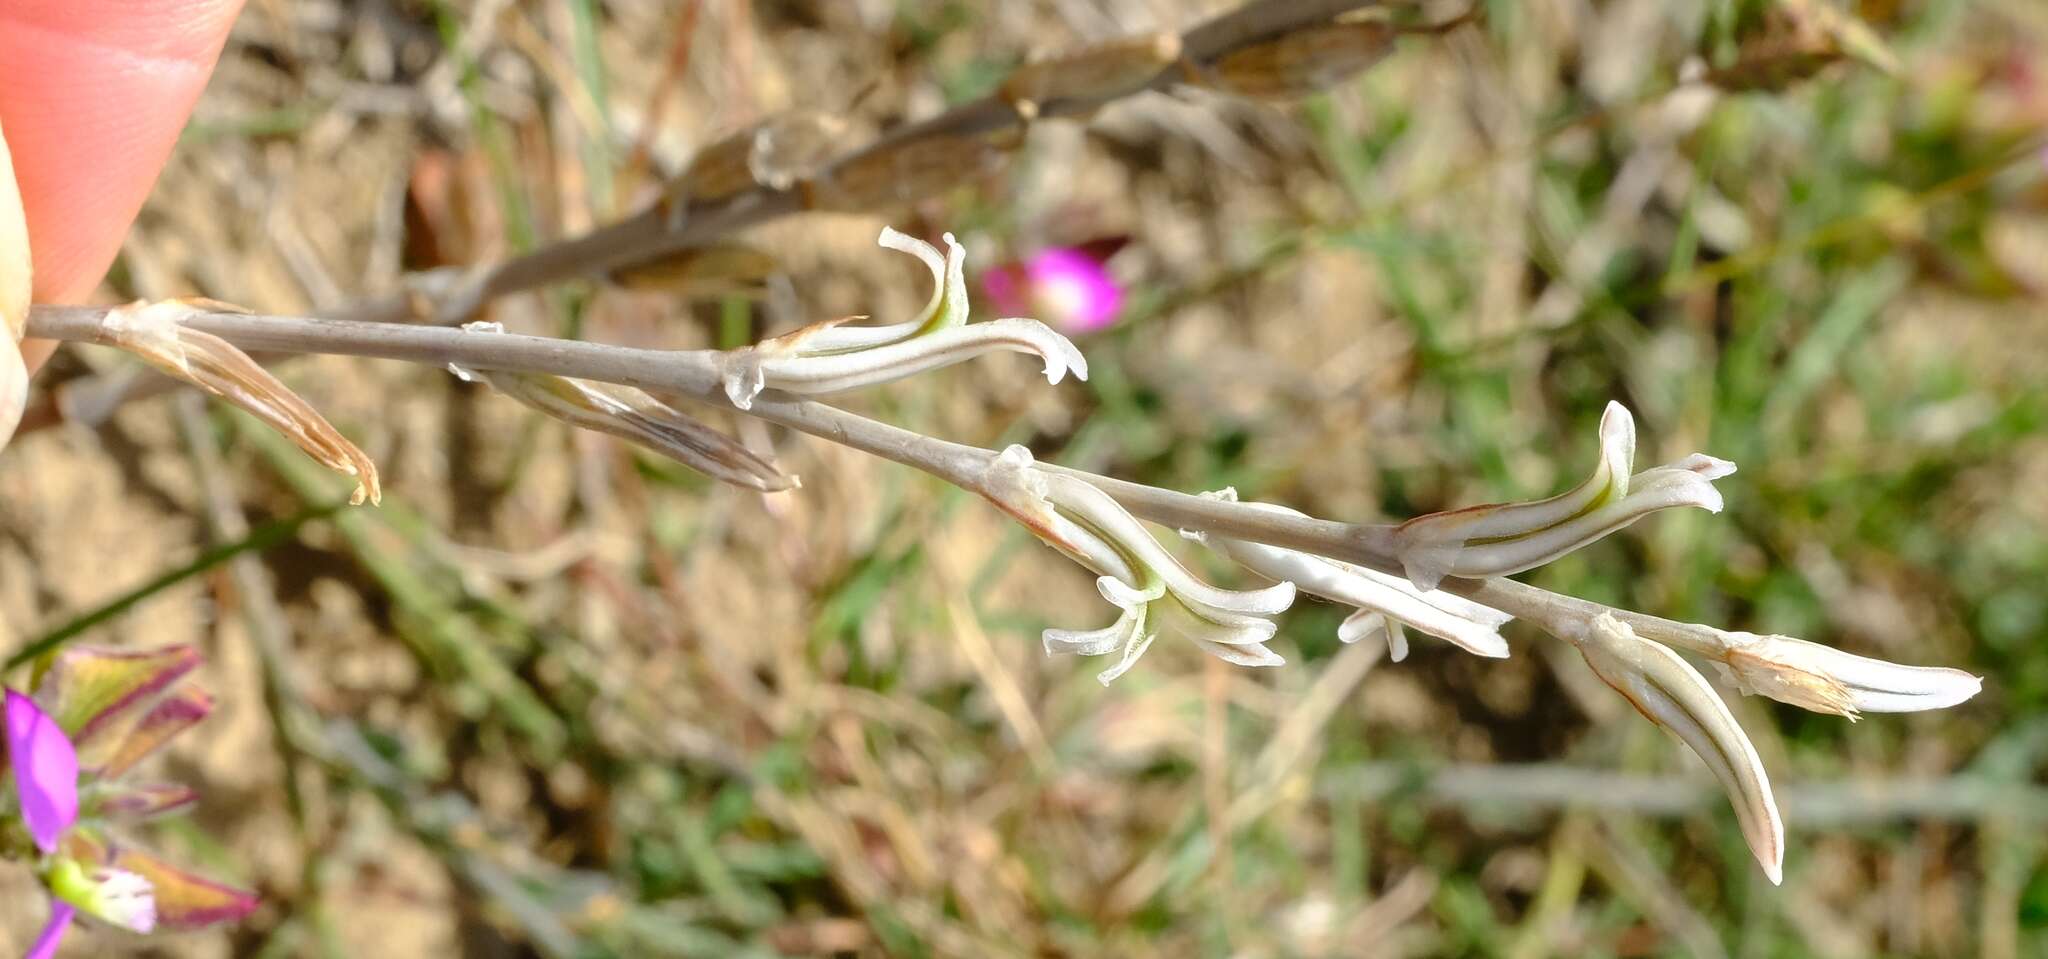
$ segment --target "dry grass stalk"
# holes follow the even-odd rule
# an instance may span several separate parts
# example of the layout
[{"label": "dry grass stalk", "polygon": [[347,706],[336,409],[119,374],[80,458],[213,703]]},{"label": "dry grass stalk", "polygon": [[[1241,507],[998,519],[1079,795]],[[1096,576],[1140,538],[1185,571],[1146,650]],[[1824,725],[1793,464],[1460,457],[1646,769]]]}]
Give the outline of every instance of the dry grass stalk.
[{"label": "dry grass stalk", "polygon": [[1191,82],[1263,99],[1293,99],[1328,88],[1376,64],[1390,52],[1396,30],[1380,23],[1337,23],[1305,28],[1226,54],[1206,70],[1191,70]]},{"label": "dry grass stalk", "polygon": [[1000,88],[999,95],[1011,103],[1027,120],[1038,115],[1042,104],[1065,100],[1105,101],[1129,95],[1150,87],[1162,71],[1181,58],[1182,42],[1178,34],[1164,32],[1110,41],[1070,53],[1029,62],[1013,71]]},{"label": "dry grass stalk", "polygon": [[698,152],[669,192],[674,211],[679,213],[693,203],[709,203],[762,186],[783,190],[813,171],[831,155],[847,132],[843,118],[808,110],[796,110],[776,116],[718,139]]},{"label": "dry grass stalk", "polygon": [[773,256],[755,247],[737,243],[723,243],[700,248],[688,248],[657,258],[618,269],[609,274],[613,282],[628,289],[698,296],[736,295],[754,297],[761,295],[765,281],[779,268]]},{"label": "dry grass stalk", "polygon": [[944,192],[992,173],[1017,141],[1011,128],[1012,136],[936,134],[907,140],[855,156],[813,180],[802,181],[808,208],[821,211],[862,212],[899,205]]}]

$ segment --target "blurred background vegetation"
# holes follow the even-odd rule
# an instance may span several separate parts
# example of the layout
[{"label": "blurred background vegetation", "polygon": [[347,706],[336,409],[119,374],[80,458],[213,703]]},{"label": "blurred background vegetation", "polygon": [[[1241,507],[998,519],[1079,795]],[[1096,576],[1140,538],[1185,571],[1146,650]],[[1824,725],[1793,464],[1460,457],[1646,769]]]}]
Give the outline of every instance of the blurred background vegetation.
[{"label": "blurred background vegetation", "polygon": [[[202,643],[221,711],[167,762],[206,799],[156,843],[261,889],[267,905],[241,928],[177,940],[93,937],[91,954],[318,956],[1203,955],[1207,956],[2048,956],[2048,793],[2038,784],[2048,743],[2048,314],[2048,7],[2035,0],[1535,0],[1485,3],[1463,28],[1403,38],[1383,64],[1312,98],[1279,103],[1182,90],[1034,126],[999,176],[933,187],[902,210],[796,217],[741,238],[774,258],[764,292],[678,278],[652,290],[588,281],[502,301],[493,316],[515,328],[645,346],[732,346],[828,315],[905,316],[928,294],[914,266],[872,246],[879,225],[962,236],[976,272],[1045,246],[1101,242],[1132,299],[1115,328],[1082,340],[1094,377],[1048,390],[1030,360],[990,359],[858,396],[853,406],[914,429],[1189,491],[1225,485],[1335,519],[1367,520],[1560,490],[1590,462],[1598,411],[1613,398],[1637,411],[1648,463],[1698,449],[1740,462],[1721,516],[1664,514],[1525,578],[1612,604],[1984,674],[1985,693],[1954,711],[1846,722],[1746,698],[1731,703],[1771,767],[1792,835],[1782,890],[1762,879],[1704,772],[1558,647],[1512,626],[1513,659],[1483,662],[1427,640],[1401,665],[1333,639],[1342,609],[1305,602],[1283,621],[1283,670],[1239,671],[1167,642],[1107,690],[1096,662],[1043,656],[1037,631],[1103,620],[1090,578],[965,493],[850,452],[740,424],[806,481],[791,495],[726,489],[603,437],[576,434],[437,370],[326,357],[289,366],[287,378],[385,467],[383,507],[336,511],[345,486],[243,419],[185,397],[135,403],[95,430],[71,424],[17,440],[0,466],[0,630],[11,647],[63,630],[111,644]],[[1028,53],[1194,22],[1231,4],[1158,0],[677,0],[251,0],[197,115],[105,289],[107,298],[198,293],[274,312],[317,310],[397,288],[405,271],[496,259],[631,213],[709,139],[797,106],[844,116],[846,143],[990,91]],[[17,949],[35,925],[24,877],[0,877],[0,943]],[[44,387],[121,365],[109,354],[67,349]],[[1413,20],[1445,22],[1466,9],[1429,4]]]}]

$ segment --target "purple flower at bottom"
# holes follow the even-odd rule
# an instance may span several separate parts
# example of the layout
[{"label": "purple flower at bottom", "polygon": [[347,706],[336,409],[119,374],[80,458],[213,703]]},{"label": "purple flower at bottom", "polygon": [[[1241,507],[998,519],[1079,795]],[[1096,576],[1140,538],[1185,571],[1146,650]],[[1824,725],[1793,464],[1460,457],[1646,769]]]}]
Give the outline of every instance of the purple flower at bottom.
[{"label": "purple flower at bottom", "polygon": [[74,746],[59,725],[30,698],[10,689],[5,693],[5,729],[9,765],[12,771],[23,819],[36,845],[45,855],[55,852],[59,840],[76,820],[79,810],[78,783],[79,763]]},{"label": "purple flower at bottom", "polygon": [[194,791],[176,784],[123,781],[122,774],[174,736],[205,718],[214,702],[202,689],[172,687],[200,663],[197,651],[186,645],[146,650],[111,650],[79,645],[60,652],[44,672],[32,697],[6,689],[3,739],[15,802],[0,804],[7,830],[26,832],[36,849],[33,866],[50,897],[49,919],[27,954],[28,959],[53,959],[72,922],[82,916],[135,933],[193,928],[241,919],[258,906],[255,894],[186,872],[108,834],[106,819],[143,819],[192,803]]},{"label": "purple flower at bottom", "polygon": [[1112,325],[1122,305],[1123,291],[1109,274],[1102,260],[1079,248],[1055,247],[1039,251],[1024,260],[990,270],[983,278],[983,287],[1002,313],[1030,315],[1065,332],[1092,332]]},{"label": "purple flower at bottom", "polygon": [[53,901],[50,919],[25,957],[25,959],[53,959],[64,935],[75,916],[75,907],[60,901]]}]

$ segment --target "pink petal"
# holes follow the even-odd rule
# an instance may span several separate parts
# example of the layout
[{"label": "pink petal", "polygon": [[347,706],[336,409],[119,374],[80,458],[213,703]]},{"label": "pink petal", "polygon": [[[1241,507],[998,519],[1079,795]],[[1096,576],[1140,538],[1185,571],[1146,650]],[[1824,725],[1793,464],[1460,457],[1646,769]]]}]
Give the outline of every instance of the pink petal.
[{"label": "pink petal", "polygon": [[60,651],[35,690],[36,701],[72,738],[84,769],[99,769],[117,751],[129,732],[173,684],[198,666],[201,658],[196,648],[184,644],[141,650],[120,649],[77,644]]},{"label": "pink petal", "polygon": [[109,817],[133,820],[152,818],[183,809],[196,804],[198,797],[195,790],[182,784],[162,783],[129,784],[102,780],[101,785],[105,792],[98,803],[98,813]]},{"label": "pink petal", "polygon": [[26,954],[25,959],[54,959],[58,948],[75,915],[75,907],[63,902],[53,900],[50,918],[34,944]]},{"label": "pink petal", "polygon": [[1068,248],[1051,248],[1043,251],[1031,258],[1026,267],[1034,303],[1045,321],[1057,328],[1072,332],[1086,332],[1105,328],[1113,322],[1122,305],[1122,290],[1110,276],[1102,262],[1080,251]]},{"label": "pink petal", "polygon": [[46,854],[54,851],[64,832],[75,822],[78,812],[78,761],[74,747],[57,723],[40,709],[32,699],[9,689],[5,696],[6,734],[9,762],[14,775],[23,818],[37,846]]},{"label": "pink petal", "polygon": [[84,861],[133,873],[148,881],[153,894],[156,926],[161,929],[187,930],[240,920],[261,904],[256,893],[212,880],[171,864],[144,850],[119,844],[87,827],[81,827],[66,838],[67,853]]},{"label": "pink petal", "polygon": [[1024,316],[1032,309],[1025,292],[1026,279],[1021,268],[1012,263],[989,269],[982,277],[982,286],[999,316]]},{"label": "pink petal", "polygon": [[195,687],[171,690],[160,700],[128,731],[115,752],[106,760],[100,772],[105,777],[118,777],[179,733],[205,719],[215,707],[212,695]]}]

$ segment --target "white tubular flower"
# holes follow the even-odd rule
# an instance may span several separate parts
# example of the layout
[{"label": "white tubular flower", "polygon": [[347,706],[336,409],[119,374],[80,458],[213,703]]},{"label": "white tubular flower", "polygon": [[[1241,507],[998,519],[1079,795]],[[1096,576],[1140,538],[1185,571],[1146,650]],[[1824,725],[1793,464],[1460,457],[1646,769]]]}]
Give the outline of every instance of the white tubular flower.
[{"label": "white tubular flower", "polygon": [[[1337,634],[1347,644],[1377,632],[1385,632],[1393,661],[1405,659],[1407,649],[1402,623],[1486,658],[1506,658],[1510,652],[1498,628],[1512,619],[1510,615],[1440,590],[1424,590],[1399,577],[1309,553],[1183,529],[1182,536],[1202,542],[1255,573],[1277,581],[1293,583],[1299,590],[1359,608],[1359,612],[1344,621]],[[1202,493],[1207,498],[1237,502],[1234,488]],[[1257,508],[1294,515],[1300,512],[1272,504],[1248,503]]]},{"label": "white tubular flower", "polygon": [[149,933],[156,928],[158,918],[154,890],[150,882],[139,874],[118,868],[106,867],[88,870],[79,862],[67,857],[59,857],[52,862],[44,878],[52,894],[86,914],[132,932]]},{"label": "white tubular flower", "polygon": [[1131,667],[1163,628],[1182,635],[1210,654],[1239,666],[1278,666],[1285,660],[1264,645],[1278,630],[1272,617],[1292,604],[1296,587],[1286,582],[1255,590],[1226,590],[1201,581],[1183,567],[1141,523],[1111,497],[1086,482],[1036,468],[1028,449],[1012,445],[999,456],[986,479],[984,492],[996,505],[1020,519],[1035,535],[1101,575],[1096,584],[1106,600],[1122,611],[1108,627],[1083,631],[1047,629],[1042,636],[1047,651],[1094,655],[1121,652],[1117,663],[1097,676],[1106,686]]},{"label": "white tubular flower", "polygon": [[1855,721],[1860,712],[1911,712],[1945,708],[1970,699],[1982,689],[1981,679],[1960,669],[1901,665],[1845,652],[1823,645],[1783,636],[1726,631],[1728,646],[1716,665],[1727,680],[1747,694],[1756,694],[1816,712],[1840,715]]},{"label": "white tubular flower", "polygon": [[947,253],[943,256],[929,244],[885,227],[878,241],[882,246],[916,255],[932,270],[936,290],[924,311],[914,320],[883,326],[844,326],[855,317],[824,321],[724,355],[723,386],[733,405],[746,410],[762,389],[817,395],[836,393],[897,380],[991,352],[1003,351],[1036,354],[1043,362],[1047,381],[1057,385],[1069,371],[1084,381],[1088,373],[1085,358],[1069,340],[1037,320],[1013,318],[967,324],[969,305],[963,273],[964,249],[946,233]]},{"label": "white tubular flower", "polygon": [[1548,563],[1659,510],[1691,506],[1719,513],[1724,501],[1711,482],[1736,472],[1735,464],[1696,452],[1674,463],[1629,475],[1636,445],[1633,418],[1621,404],[1609,402],[1600,425],[1601,458],[1592,475],[1571,491],[1541,501],[1481,505],[1417,517],[1394,528],[1392,540],[1410,580],[1418,587],[1433,589],[1446,575],[1477,578],[1508,575]]},{"label": "white tubular flower", "polygon": [[1703,677],[1678,654],[1660,644],[1638,637],[1630,627],[1608,613],[1601,613],[1579,636],[1571,637],[1594,672],[1630,702],[1642,715],[1671,732],[1703,760],[1728,794],[1745,839],[1769,879],[1776,885],[1782,881],[1784,830],[1765,771],[1751,741]]}]

